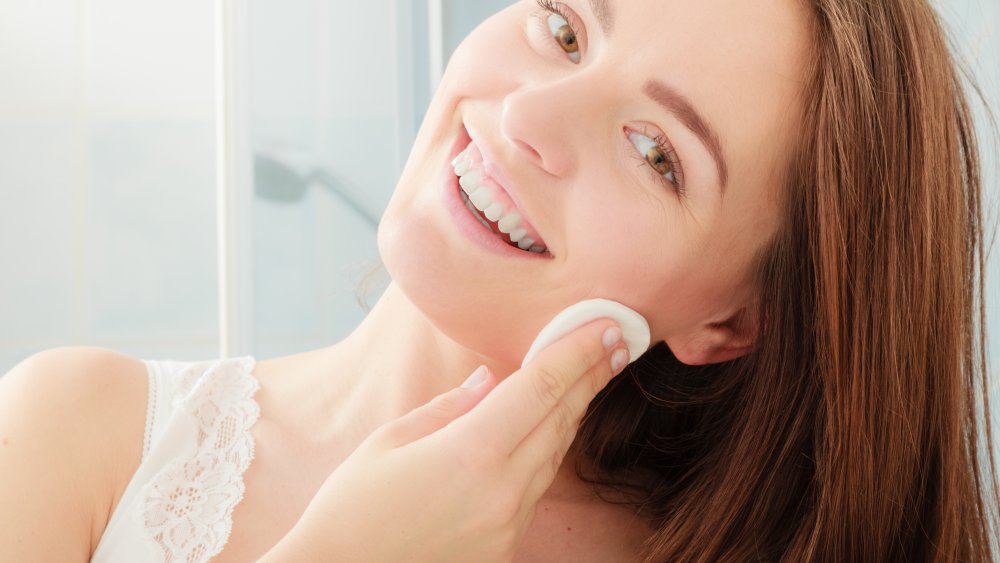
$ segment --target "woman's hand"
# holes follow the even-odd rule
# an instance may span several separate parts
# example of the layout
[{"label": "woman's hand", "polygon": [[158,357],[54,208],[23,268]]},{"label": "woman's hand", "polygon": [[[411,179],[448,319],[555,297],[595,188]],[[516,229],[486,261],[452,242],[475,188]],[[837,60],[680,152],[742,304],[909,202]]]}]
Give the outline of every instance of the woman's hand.
[{"label": "woman's hand", "polygon": [[404,561],[419,562],[510,562],[533,517],[536,502],[551,485],[591,400],[629,360],[618,325],[606,318],[586,324],[544,349],[535,359],[497,385],[492,375],[480,368],[485,381],[471,388],[456,388],[373,432],[327,479],[293,529],[263,560],[281,560],[284,555],[296,560],[370,562]]}]

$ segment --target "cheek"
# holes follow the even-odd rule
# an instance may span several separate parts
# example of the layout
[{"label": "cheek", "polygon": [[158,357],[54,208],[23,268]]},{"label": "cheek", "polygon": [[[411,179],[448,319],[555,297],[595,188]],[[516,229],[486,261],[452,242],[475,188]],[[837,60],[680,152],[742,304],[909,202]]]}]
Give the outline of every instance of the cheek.
[{"label": "cheek", "polygon": [[555,273],[549,274],[513,261],[499,259],[466,243],[442,236],[442,232],[426,228],[426,218],[433,215],[421,209],[390,204],[378,228],[378,245],[381,258],[394,284],[435,328],[455,342],[469,350],[505,364],[519,364],[538,331],[560,310],[574,301],[574,295],[565,293]]},{"label": "cheek", "polygon": [[601,180],[594,182],[579,182],[571,187],[573,193],[566,196],[566,244],[571,258],[594,273],[603,272],[602,277],[618,280],[628,285],[642,285],[647,287],[654,280],[664,280],[674,277],[673,272],[683,271],[689,259],[687,251],[693,245],[682,218],[675,217],[669,202],[657,200],[618,175],[593,171],[587,175]]},{"label": "cheek", "polygon": [[[568,225],[567,238],[572,244],[567,261],[567,285],[575,288],[575,292],[590,297],[603,297],[622,302],[643,314],[649,322],[654,338],[663,339],[690,330],[728,304],[733,297],[737,277],[731,274],[727,261],[731,256],[721,253],[696,229],[680,217],[673,217],[668,201],[663,203],[667,210],[641,196],[644,205],[637,206],[605,204],[604,208],[625,210],[597,221],[580,219]],[[594,207],[587,216],[580,206],[576,206],[579,217],[597,217],[601,212]]]},{"label": "cheek", "polygon": [[581,210],[567,226],[567,271],[571,277],[566,283],[578,286],[580,292],[592,297],[605,297],[620,301],[634,308],[648,307],[659,299],[660,287],[674,287],[683,282],[690,260],[685,251],[688,246],[679,230],[671,229],[667,223],[648,212],[618,212],[610,215],[600,209],[625,209],[629,207],[608,203],[584,216]]}]

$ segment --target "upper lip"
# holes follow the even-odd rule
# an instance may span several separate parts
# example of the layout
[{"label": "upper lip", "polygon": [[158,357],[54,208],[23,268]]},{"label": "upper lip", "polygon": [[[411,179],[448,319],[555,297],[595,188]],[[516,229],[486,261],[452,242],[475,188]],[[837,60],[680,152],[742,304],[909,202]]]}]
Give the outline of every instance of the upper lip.
[{"label": "upper lip", "polygon": [[484,170],[508,195],[525,221],[533,227],[538,234],[543,235],[536,223],[531,219],[517,193],[519,189],[511,181],[499,161],[493,158],[494,153],[485,141],[468,124],[464,124],[469,137],[475,144],[482,156]]}]

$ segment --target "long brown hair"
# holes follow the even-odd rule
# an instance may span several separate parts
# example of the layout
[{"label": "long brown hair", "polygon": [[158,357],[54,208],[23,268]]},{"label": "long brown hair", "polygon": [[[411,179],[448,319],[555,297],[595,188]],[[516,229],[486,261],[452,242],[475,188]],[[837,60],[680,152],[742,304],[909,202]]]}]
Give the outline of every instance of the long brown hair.
[{"label": "long brown hair", "polygon": [[662,342],[649,351],[593,400],[574,444],[582,456],[576,472],[611,501],[632,503],[656,531],[645,544],[647,561],[993,561],[998,499],[995,458],[992,451],[984,331],[984,259],[979,160],[962,82],[936,14],[925,0],[812,0],[815,46],[800,143],[787,183],[785,227],[760,255],[758,275],[761,326],[759,346],[748,356],[725,364],[697,367],[681,365]]}]

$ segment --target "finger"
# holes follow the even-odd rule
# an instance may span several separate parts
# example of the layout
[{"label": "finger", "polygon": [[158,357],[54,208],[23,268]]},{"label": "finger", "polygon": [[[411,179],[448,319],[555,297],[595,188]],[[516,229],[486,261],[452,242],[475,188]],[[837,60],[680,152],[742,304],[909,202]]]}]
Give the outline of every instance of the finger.
[{"label": "finger", "polygon": [[[595,364],[606,361],[609,348],[620,342],[621,330],[613,320],[601,319],[586,324],[545,348],[528,364],[515,372],[497,386],[471,413],[456,424],[454,431],[500,455],[509,455],[526,436],[547,417],[569,389]],[[609,340],[608,347],[603,343],[606,336]]]},{"label": "finger", "polygon": [[512,474],[528,476],[529,482],[526,486],[525,500],[529,503],[536,502],[552,483],[565,456],[576,436],[581,421],[593,399],[621,369],[612,370],[612,359],[615,354],[624,354],[626,360],[628,353],[624,346],[618,346],[608,356],[608,361],[598,363],[585,374],[570,390],[558,406],[522,441],[511,455]]},{"label": "finger", "polygon": [[481,366],[469,377],[470,381],[478,375],[485,378],[479,384],[472,388],[458,387],[437,396],[429,402],[414,409],[402,417],[390,422],[375,431],[379,434],[375,439],[385,440],[388,447],[399,447],[416,441],[438,431],[465,414],[479,403],[495,386],[494,377],[486,366]]}]

